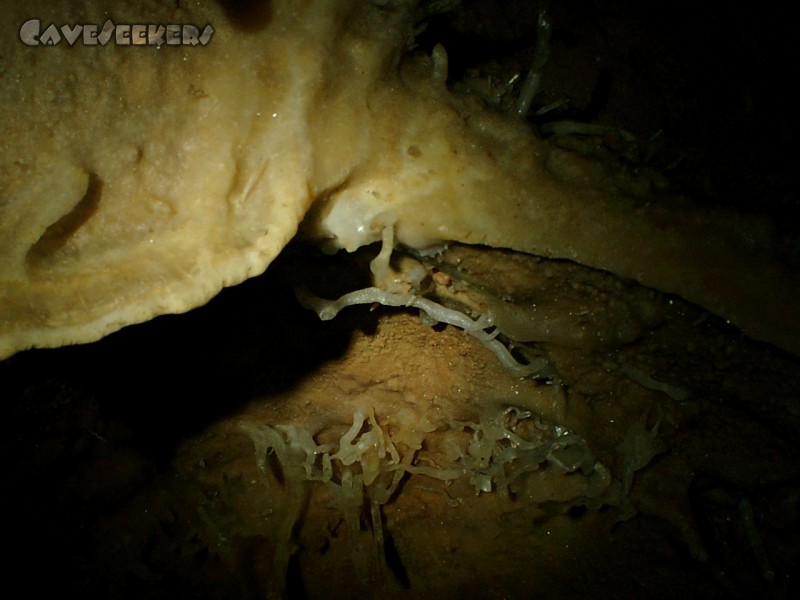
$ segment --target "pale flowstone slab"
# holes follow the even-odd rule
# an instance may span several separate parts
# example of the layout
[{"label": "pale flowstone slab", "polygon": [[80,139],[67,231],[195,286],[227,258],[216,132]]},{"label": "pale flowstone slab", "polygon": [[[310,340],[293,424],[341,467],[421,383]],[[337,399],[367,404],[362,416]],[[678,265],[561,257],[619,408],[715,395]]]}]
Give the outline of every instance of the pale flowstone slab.
[{"label": "pale flowstone slab", "polygon": [[[202,305],[224,287],[261,273],[302,226],[303,235],[333,249],[353,249],[380,240],[383,228],[393,225],[397,241],[419,249],[454,240],[573,260],[682,296],[735,323],[751,336],[800,353],[797,274],[775,259],[770,224],[723,210],[700,209],[683,199],[657,194],[657,181],[577,157],[538,140],[524,120],[487,110],[478,99],[446,89],[447,55],[439,46],[429,56],[405,57],[417,15],[408,2],[374,3],[331,1],[265,3],[242,13],[237,4],[141,2],[111,3],[86,2],[65,7],[42,1],[2,10],[0,102],[0,358],[23,349],[93,341],[124,326]],[[157,25],[179,25],[193,45],[126,43],[127,36]],[[94,25],[101,34],[110,18],[116,29],[105,45],[88,43],[77,25]]]}]

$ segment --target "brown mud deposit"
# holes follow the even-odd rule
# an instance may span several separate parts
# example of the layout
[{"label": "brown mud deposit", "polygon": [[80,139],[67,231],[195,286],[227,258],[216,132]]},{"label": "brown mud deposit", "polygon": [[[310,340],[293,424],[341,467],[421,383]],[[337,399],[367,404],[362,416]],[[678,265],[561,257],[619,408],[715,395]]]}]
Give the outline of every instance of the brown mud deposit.
[{"label": "brown mud deposit", "polygon": [[[7,412],[2,424],[2,453],[8,464],[0,507],[7,520],[3,574],[9,589],[19,583],[30,597],[72,591],[86,598],[137,599],[178,598],[785,598],[798,588],[795,566],[800,562],[800,364],[797,357],[748,339],[739,330],[688,302],[587,267],[507,251],[457,246],[424,262],[433,272],[430,293],[444,303],[476,311],[510,309],[499,316],[519,358],[546,358],[549,366],[537,380],[514,377],[481,342],[453,327],[423,323],[415,310],[351,307],[327,323],[299,306],[292,289],[301,284],[328,298],[369,285],[368,264],[378,247],[327,257],[299,244],[287,248],[262,276],[224,291],[207,305],[182,316],[162,316],[85,346],[24,352],[0,363],[0,394]],[[721,11],[724,22],[684,19],[681,3],[669,5],[658,19],[606,2],[584,2],[572,13],[554,10],[558,28],[542,104],[568,96],[586,119],[628,128],[643,139],[663,128],[669,138],[663,146],[629,147],[613,136],[568,142],[629,167],[668,168],[672,180],[701,199],[772,216],[785,224],[798,208],[786,166],[797,151],[784,144],[793,131],[782,110],[770,110],[775,85],[757,57],[771,52],[768,34],[738,15]],[[465,3],[442,30],[502,40],[523,19],[497,15],[495,25],[473,3]],[[726,35],[739,35],[765,54],[732,50],[722,65],[699,49],[722,43]],[[511,49],[485,60],[483,68],[505,74],[525,51]],[[668,25],[686,25],[685,44],[676,44]],[[733,91],[720,86],[742,72],[751,76]],[[270,18],[261,11],[256,19],[242,18],[242,28]],[[348,459],[341,449],[365,441]],[[360,430],[349,431],[357,414],[365,420]],[[568,435],[571,445],[552,445]]]},{"label": "brown mud deposit", "polygon": [[[323,289],[356,287],[352,274],[371,248],[355,257],[311,258],[306,249],[289,249],[265,276],[226,292],[202,309],[181,317],[163,317],[88,346],[23,354],[2,364],[12,416],[6,422],[4,451],[12,470],[4,504],[13,524],[14,569],[47,564],[48,578],[28,585],[77,589],[91,597],[130,598],[187,597],[422,597],[541,598],[620,597],[782,597],[792,587],[798,544],[797,388],[800,383],[796,359],[751,342],[716,318],[684,302],[576,265],[516,256],[515,290],[538,281],[520,275],[546,269],[551,282],[578,291],[559,295],[572,307],[583,297],[597,324],[613,317],[607,298],[622,295],[658,313],[632,342],[577,349],[553,344],[536,345],[558,374],[558,381],[522,380],[510,374],[480,342],[452,327],[428,327],[412,311],[353,307],[326,324],[296,305],[290,285],[309,276]],[[392,485],[391,457],[377,455],[374,442],[347,468],[334,456],[358,411],[373,412],[383,434],[414,467],[447,469],[464,463],[476,424],[515,406],[512,431],[526,441],[551,435],[554,423],[583,439],[593,462],[568,473],[544,459],[502,491],[494,475],[492,491],[479,494],[469,472],[446,481],[412,470],[374,513],[370,500]],[[293,426],[307,430],[334,457],[332,481],[306,481],[302,451],[292,465],[278,450],[266,451],[266,427]],[[343,471],[377,474],[373,483],[346,495]],[[669,386],[667,393],[642,386],[626,372],[631,368]],[[472,282],[482,277],[478,266],[468,249],[460,262],[469,265]],[[505,463],[504,472],[513,475],[524,459]],[[319,453],[311,473],[323,480]],[[630,492],[620,493],[630,466]],[[367,418],[359,436],[376,430]],[[491,447],[510,448],[506,438]]]}]

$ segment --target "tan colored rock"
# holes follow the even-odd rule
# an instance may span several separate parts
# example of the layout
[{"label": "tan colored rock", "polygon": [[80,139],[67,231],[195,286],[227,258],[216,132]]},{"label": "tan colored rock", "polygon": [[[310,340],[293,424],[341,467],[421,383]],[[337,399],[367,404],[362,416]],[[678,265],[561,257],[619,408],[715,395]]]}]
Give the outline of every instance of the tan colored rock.
[{"label": "tan colored rock", "polygon": [[[334,248],[353,249],[379,239],[382,227],[394,223],[398,241],[417,247],[455,240],[574,260],[683,296],[736,323],[749,335],[800,353],[799,277],[774,259],[769,227],[728,212],[701,210],[681,199],[656,197],[643,182],[544,144],[516,117],[489,112],[474,98],[452,94],[445,88],[446,54],[437,47],[432,56],[400,61],[413,24],[406,11],[388,11],[360,1],[272,2],[251,14],[236,13],[235,5],[118,2],[113,4],[88,2],[68,9],[37,1],[22,8],[4,8],[0,53],[3,57],[0,102],[0,358],[29,347],[50,347],[95,340],[122,327],[204,304],[221,289],[262,272],[296,232],[305,215],[304,235]],[[157,23],[212,24],[215,33],[206,46],[84,46],[26,46],[19,38],[19,26],[33,16],[48,24]]]}]

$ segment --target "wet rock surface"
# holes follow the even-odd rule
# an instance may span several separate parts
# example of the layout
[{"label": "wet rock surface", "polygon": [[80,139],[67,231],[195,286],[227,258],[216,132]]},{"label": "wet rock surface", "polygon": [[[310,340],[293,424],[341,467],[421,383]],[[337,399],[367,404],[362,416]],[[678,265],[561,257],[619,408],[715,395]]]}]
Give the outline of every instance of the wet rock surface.
[{"label": "wet rock surface", "polygon": [[[3,507],[12,520],[10,543],[17,549],[10,574],[44,563],[54,576],[27,583],[32,589],[67,588],[109,598],[202,597],[365,597],[585,597],[586,593],[620,598],[645,592],[654,597],[782,597],[792,588],[797,534],[797,359],[750,341],[717,319],[676,298],[658,298],[662,317],[635,341],[589,348],[536,344],[558,375],[557,381],[522,380],[505,370],[485,347],[456,328],[424,325],[413,310],[353,307],[325,324],[296,304],[291,284],[310,275],[325,290],[356,286],[359,267],[375,248],[359,256],[322,257],[307,249],[292,250],[265,277],[230,290],[199,311],[126,330],[96,345],[25,353],[1,364],[9,410],[2,439],[11,470]],[[259,454],[247,427],[292,427],[309,431],[317,445],[339,446],[357,411],[372,411],[381,430],[416,467],[446,468],[461,464],[476,430],[457,423],[476,423],[509,407],[532,413],[514,424],[513,431],[527,441],[552,424],[581,437],[618,492],[590,497],[584,474],[560,472],[549,462],[519,477],[503,493],[495,478],[491,491],[480,493],[466,475],[447,481],[409,470],[389,499],[373,514],[367,485],[357,503],[342,503],[325,482],[294,478],[275,450]],[[569,265],[566,285],[595,285],[597,273]],[[383,485],[395,474],[387,457],[375,463]],[[655,380],[684,393],[677,398],[646,385]],[[335,486],[341,486],[344,467],[333,460]],[[368,462],[355,462],[350,473],[364,474]],[[382,543],[377,547],[375,514],[379,514]],[[509,474],[522,459],[504,465]],[[367,422],[358,435],[374,430]]]}]

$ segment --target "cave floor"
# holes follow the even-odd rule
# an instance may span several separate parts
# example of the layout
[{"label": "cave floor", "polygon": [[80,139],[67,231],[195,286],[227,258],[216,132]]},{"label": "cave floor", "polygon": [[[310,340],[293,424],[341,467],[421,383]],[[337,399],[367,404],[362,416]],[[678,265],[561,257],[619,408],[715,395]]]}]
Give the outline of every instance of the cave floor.
[{"label": "cave floor", "polygon": [[[593,597],[782,598],[797,584],[800,486],[797,437],[800,421],[796,393],[800,379],[797,359],[749,340],[724,322],[681,300],[648,291],[645,296],[660,312],[634,341],[577,348],[537,343],[551,370],[539,380],[514,376],[478,341],[455,328],[425,325],[413,310],[353,306],[328,323],[297,305],[291,286],[300,279],[354,290],[369,249],[357,256],[322,257],[303,249],[287,251],[265,275],[226,292],[200,310],[127,329],[93,345],[23,353],[0,365],[8,407],[2,444],[10,467],[3,501],[15,557],[6,563],[10,579],[37,566],[49,576],[26,581],[31,590],[71,589],[91,598],[390,597],[572,598]],[[528,440],[536,426],[555,424],[581,437],[618,487],[625,478],[626,461],[639,459],[627,494],[587,492],[585,476],[557,471],[544,463],[501,493],[500,485],[480,494],[466,475],[447,481],[419,473],[406,473],[389,499],[372,507],[368,488],[349,501],[332,495],[345,487],[340,463],[337,487],[296,475],[277,451],[258,451],[253,429],[291,425],[309,431],[318,445],[340,443],[358,411],[372,411],[381,430],[417,465],[446,467],[458,462],[482,417],[501,413],[512,406],[533,416],[519,419],[513,431]],[[639,298],[642,287],[568,263],[523,257],[516,261],[534,270],[547,268],[549,285],[565,284],[593,297]],[[486,250],[480,263],[491,270],[492,260],[509,260],[506,253]],[[654,390],[629,374],[638,372],[669,387]],[[393,473],[386,459],[377,466],[385,488]],[[366,459],[349,467],[352,474],[366,473]],[[594,316],[602,321],[612,303],[606,301]],[[366,422],[360,434],[376,429]]]}]

